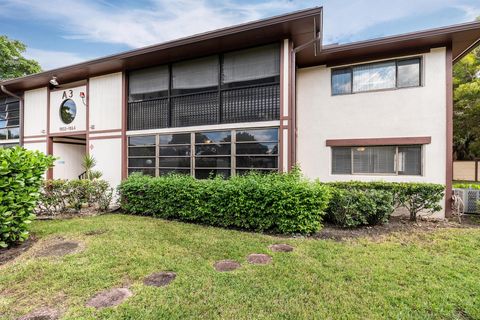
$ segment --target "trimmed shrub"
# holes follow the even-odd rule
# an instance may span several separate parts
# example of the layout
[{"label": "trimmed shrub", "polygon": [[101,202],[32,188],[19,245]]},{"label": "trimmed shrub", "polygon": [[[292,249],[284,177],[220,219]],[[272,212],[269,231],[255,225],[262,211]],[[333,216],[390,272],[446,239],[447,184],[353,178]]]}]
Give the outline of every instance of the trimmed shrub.
[{"label": "trimmed shrub", "polygon": [[355,227],[365,225],[375,225],[387,222],[394,209],[393,200],[393,196],[390,192],[381,190],[368,190],[344,189],[334,188],[332,192],[332,198],[328,207],[325,220],[337,225],[344,227]]},{"label": "trimmed shrub", "polygon": [[42,176],[48,168],[53,166],[54,158],[37,151],[29,151],[19,147],[0,149],[0,247],[7,247],[12,244],[26,240],[28,237],[28,226],[36,216],[33,213],[35,206],[40,194],[39,193],[42,181]]},{"label": "trimmed shrub", "polygon": [[460,183],[455,183],[454,185],[453,183],[453,188],[460,189],[469,189],[480,190],[480,184]]},{"label": "trimmed shrub", "polygon": [[425,183],[407,183],[385,182],[370,182],[350,181],[348,182],[336,182],[328,183],[328,185],[341,189],[350,190],[381,190],[390,192],[393,196],[394,204],[395,208],[404,207],[409,211],[411,220],[416,221],[418,213],[422,212],[429,213],[439,212],[442,208],[439,202],[443,199],[445,187],[441,184]]},{"label": "trimmed shrub", "polygon": [[39,201],[36,210],[37,214],[42,215],[53,215],[64,212],[70,209],[78,211],[84,206],[97,208],[100,211],[107,211],[113,197],[113,190],[105,180],[88,180],[84,179],[82,180],[44,180]]},{"label": "trimmed shrub", "polygon": [[198,180],[190,176],[176,175],[154,178],[138,175],[133,175],[121,183],[119,190],[122,208],[126,212],[131,214],[152,216],[223,227],[229,227],[260,231],[270,231],[284,233],[298,233],[307,234],[312,233],[320,229],[322,225],[322,218],[330,197],[330,187],[310,182],[302,178],[298,172],[286,174],[264,174],[252,173],[242,176],[235,176],[227,180],[219,179]]}]

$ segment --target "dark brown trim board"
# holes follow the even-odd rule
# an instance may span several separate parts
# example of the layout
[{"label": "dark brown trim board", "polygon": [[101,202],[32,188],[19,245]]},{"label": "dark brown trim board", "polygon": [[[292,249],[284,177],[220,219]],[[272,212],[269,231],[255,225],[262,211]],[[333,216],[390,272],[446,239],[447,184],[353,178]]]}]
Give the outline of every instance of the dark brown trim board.
[{"label": "dark brown trim board", "polygon": [[[47,86],[47,114],[46,143],[47,143],[46,147],[46,151],[47,155],[53,155],[53,139],[51,138],[50,131],[50,91],[51,91],[49,86]],[[53,179],[53,168],[51,168],[47,170],[47,179]]]},{"label": "dark brown trim board", "polygon": [[24,144],[39,143],[45,143],[48,141],[46,140],[33,140],[31,141],[24,141]]},{"label": "dark brown trim board", "polygon": [[333,147],[341,147],[364,146],[371,146],[394,145],[408,145],[431,144],[431,137],[393,137],[391,138],[373,138],[351,139],[330,139],[326,140],[326,146]]},{"label": "dark brown trim board", "polygon": [[283,172],[283,161],[284,155],[283,157],[284,144],[285,142],[283,138],[283,133],[284,127],[283,123],[284,113],[284,80],[285,82],[284,75],[284,64],[285,58],[284,53],[285,47],[285,43],[283,40],[280,45],[280,107],[280,114],[279,137],[279,160],[278,168],[280,172]]},{"label": "dark brown trim board", "polygon": [[24,139],[38,138],[42,138],[46,137],[46,134],[42,134],[44,135],[37,135],[25,136]]},{"label": "dark brown trim board", "polygon": [[88,155],[90,154],[90,145],[89,140],[90,140],[89,136],[90,126],[90,110],[89,95],[90,79],[87,79],[86,84],[86,110],[86,129],[85,127],[86,133],[86,139],[85,143],[86,147],[85,150],[85,154]]},{"label": "dark brown trim board", "polygon": [[128,78],[125,70],[122,74],[122,126],[121,130],[122,144],[121,149],[122,147],[121,154],[121,175],[122,181],[128,177],[127,161],[127,139],[126,135],[127,125],[127,110],[128,88]]},{"label": "dark brown trim board", "polygon": [[451,201],[453,178],[453,84],[452,80],[453,76],[453,58],[451,45],[446,49],[446,160],[445,203],[445,217],[451,217],[452,214]]}]

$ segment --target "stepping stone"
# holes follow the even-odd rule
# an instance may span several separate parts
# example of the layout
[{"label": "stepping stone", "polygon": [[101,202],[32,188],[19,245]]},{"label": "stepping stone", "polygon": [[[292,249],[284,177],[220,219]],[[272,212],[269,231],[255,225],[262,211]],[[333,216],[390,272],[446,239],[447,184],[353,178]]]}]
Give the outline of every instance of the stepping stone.
[{"label": "stepping stone", "polygon": [[247,261],[252,264],[259,264],[263,265],[270,264],[272,261],[272,257],[268,255],[264,254],[251,254],[247,257]]},{"label": "stepping stone", "polygon": [[78,251],[80,245],[78,242],[70,241],[63,241],[61,242],[49,245],[40,251],[35,255],[38,257],[56,257],[65,256],[65,255],[74,253]]},{"label": "stepping stone", "polygon": [[129,289],[125,288],[115,288],[106,290],[96,294],[86,303],[86,307],[93,307],[98,309],[115,306],[121,303],[129,297],[133,295],[133,294]]},{"label": "stepping stone", "polygon": [[221,272],[227,272],[232,271],[236,269],[240,268],[241,264],[233,260],[220,260],[222,261],[217,261],[214,265],[215,270]]},{"label": "stepping stone", "polygon": [[158,273],[154,273],[145,278],[143,282],[145,285],[150,286],[161,287],[166,286],[176,278],[176,273],[172,272],[160,272]]},{"label": "stepping stone", "polygon": [[291,246],[287,244],[273,244],[268,247],[271,251],[276,252],[290,252],[294,250],[294,247]]},{"label": "stepping stone", "polygon": [[58,310],[46,308],[42,308],[35,310],[30,313],[19,318],[17,319],[20,320],[55,320],[59,319],[60,315],[60,313]]}]

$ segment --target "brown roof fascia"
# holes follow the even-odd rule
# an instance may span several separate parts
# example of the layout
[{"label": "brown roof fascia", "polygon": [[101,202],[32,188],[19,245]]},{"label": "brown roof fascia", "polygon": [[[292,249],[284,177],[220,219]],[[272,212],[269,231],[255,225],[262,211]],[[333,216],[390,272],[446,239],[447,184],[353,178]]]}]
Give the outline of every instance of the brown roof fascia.
[{"label": "brown roof fascia", "polygon": [[[293,36],[294,28],[293,24],[297,21],[319,16],[322,11],[322,7],[317,7],[309,9],[302,10],[287,14],[228,27],[166,42],[100,58],[80,63],[14,79],[6,80],[0,83],[6,86],[13,86],[14,90],[21,89],[32,89],[40,86],[36,83],[30,86],[29,84],[33,82],[38,82],[41,77],[43,82],[55,75],[62,81],[62,75],[68,75],[68,82],[73,81],[91,76],[96,76],[107,73],[111,73],[121,71],[128,69],[128,61],[135,58],[139,59],[143,56],[170,49],[198,43],[199,47],[201,42],[233,36],[233,35],[241,37],[241,33],[260,31],[263,29],[275,26],[286,36]],[[90,69],[108,65],[108,72],[92,73]],[[307,29],[295,35],[301,37],[311,30],[310,24]],[[261,41],[265,34],[260,34],[256,41]]]}]

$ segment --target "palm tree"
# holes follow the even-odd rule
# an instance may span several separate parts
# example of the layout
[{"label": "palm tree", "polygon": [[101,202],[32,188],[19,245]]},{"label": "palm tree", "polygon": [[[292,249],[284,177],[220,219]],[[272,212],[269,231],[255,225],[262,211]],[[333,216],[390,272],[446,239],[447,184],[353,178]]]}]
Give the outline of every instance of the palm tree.
[{"label": "palm tree", "polygon": [[92,156],[87,154],[83,157],[82,164],[83,169],[84,167],[86,179],[92,179],[92,175],[93,169],[96,165],[96,159]]}]

